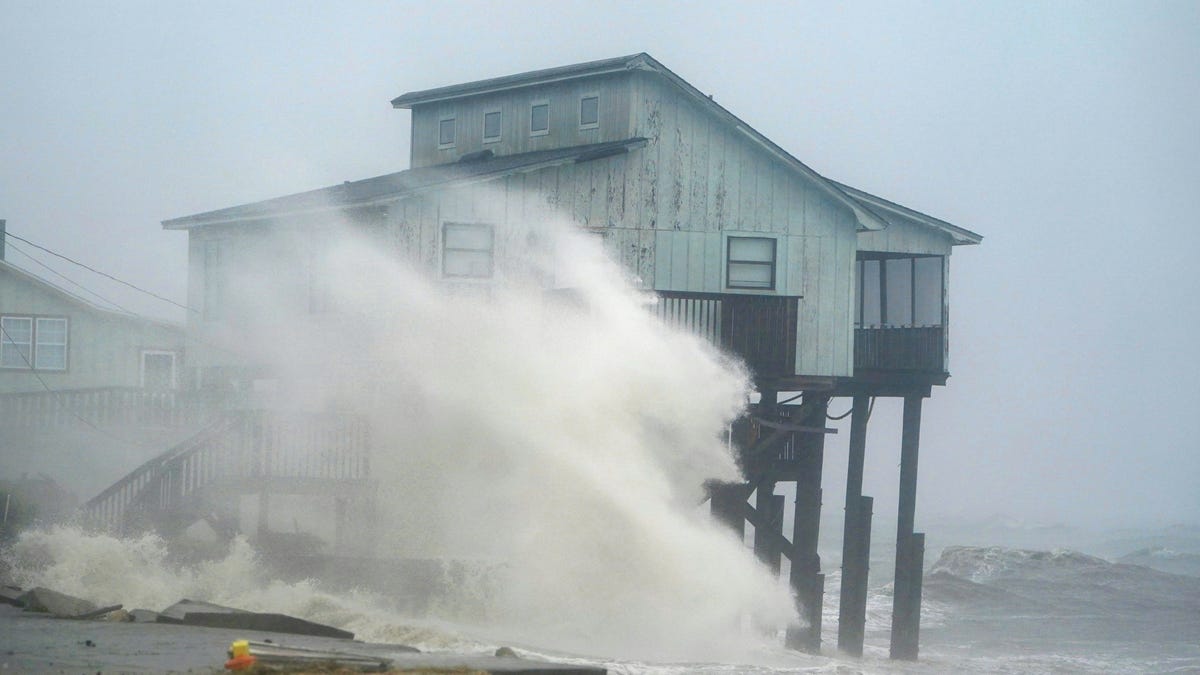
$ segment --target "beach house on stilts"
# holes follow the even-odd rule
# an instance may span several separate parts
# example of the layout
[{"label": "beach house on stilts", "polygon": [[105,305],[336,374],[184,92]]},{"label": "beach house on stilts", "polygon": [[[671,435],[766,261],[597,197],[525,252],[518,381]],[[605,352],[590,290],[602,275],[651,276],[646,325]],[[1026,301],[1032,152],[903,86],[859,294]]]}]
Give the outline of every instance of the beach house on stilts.
[{"label": "beach house on stilts", "polygon": [[[189,231],[191,301],[208,315],[193,317],[190,333],[198,337],[229,328],[221,317],[230,295],[226,274],[260,254],[278,231],[301,232],[299,240],[319,247],[324,223],[334,218],[378,235],[378,243],[447,282],[501,283],[506,263],[530,242],[523,227],[535,214],[555,212],[600,237],[607,252],[659,299],[653,310],[665,320],[703,335],[748,364],[760,399],[732,431],[745,481],[708,486],[713,514],[740,532],[748,521],[755,527],[755,552],[776,570],[784,557],[807,626],[789,632],[788,645],[815,652],[820,645],[824,577],[817,548],[828,403],[837,396],[852,400],[838,646],[851,653],[862,654],[872,503],[861,491],[867,421],[872,399],[895,396],[904,402],[892,657],[916,658],[924,535],[914,532],[921,405],[936,387],[946,384],[948,375],[948,282],[952,249],[982,240],[978,234],[822,176],[651,57],[638,54],[402,94],[391,104],[411,111],[410,169],[274,199],[164,221],[164,228]],[[229,388],[255,378],[255,364],[236,362],[198,342],[188,345],[192,382]],[[786,480],[797,483],[793,532],[782,533],[784,504],[773,488]],[[300,246],[271,255],[306,255]],[[297,272],[297,285],[320,286]]]}]

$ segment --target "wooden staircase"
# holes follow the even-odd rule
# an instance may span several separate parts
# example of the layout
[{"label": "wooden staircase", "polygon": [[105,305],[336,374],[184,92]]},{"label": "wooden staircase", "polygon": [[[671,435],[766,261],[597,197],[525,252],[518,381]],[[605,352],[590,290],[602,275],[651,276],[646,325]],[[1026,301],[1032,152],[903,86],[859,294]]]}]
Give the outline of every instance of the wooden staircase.
[{"label": "wooden staircase", "polygon": [[370,436],[367,421],[359,416],[330,413],[283,413],[260,411],[227,412],[192,437],[138,467],[82,506],[85,521],[118,534],[157,527],[173,518],[202,513],[216,495],[229,493],[260,494],[265,493],[339,496],[374,494],[369,465]]}]

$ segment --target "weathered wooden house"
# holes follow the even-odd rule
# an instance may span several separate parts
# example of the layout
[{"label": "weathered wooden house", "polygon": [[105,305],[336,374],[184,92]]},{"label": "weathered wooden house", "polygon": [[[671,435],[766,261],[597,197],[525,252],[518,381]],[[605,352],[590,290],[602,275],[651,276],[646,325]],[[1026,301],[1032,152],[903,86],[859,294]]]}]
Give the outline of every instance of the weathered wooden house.
[{"label": "weathered wooden house", "polygon": [[[830,397],[853,398],[840,642],[850,652],[862,652],[870,498],[860,495],[869,400],[877,395],[905,398],[893,655],[915,658],[923,537],[913,532],[920,402],[948,379],[948,263],[954,246],[979,243],[980,235],[825,178],[645,53],[403,94],[391,104],[412,111],[411,169],[304,193],[168,220],[164,228],[189,231],[189,303],[204,310],[192,319],[189,358],[199,382],[234,382],[256,378],[256,366],[204,348],[205,337],[228,332],[237,315],[227,276],[266,251],[303,260],[306,246],[318,246],[330,220],[346,220],[378,235],[379,244],[449,283],[498,284],[517,272],[531,224],[544,217],[564,217],[602,237],[606,250],[659,298],[657,310],[664,318],[706,336],[746,360],[762,398],[754,412],[735,429],[747,483],[711,486],[714,513],[741,530],[746,519],[755,525],[757,552],[778,569],[781,555],[791,560],[791,579],[810,625],[788,636],[791,644],[813,650],[819,643],[823,577],[816,549],[825,418]],[[783,508],[772,492],[777,481],[797,481],[796,527],[789,540],[779,532]],[[293,283],[311,290],[318,284],[297,264]],[[281,250],[280,232],[305,233]],[[320,298],[309,291],[294,301],[315,306]],[[779,392],[800,392],[781,402]]]}]

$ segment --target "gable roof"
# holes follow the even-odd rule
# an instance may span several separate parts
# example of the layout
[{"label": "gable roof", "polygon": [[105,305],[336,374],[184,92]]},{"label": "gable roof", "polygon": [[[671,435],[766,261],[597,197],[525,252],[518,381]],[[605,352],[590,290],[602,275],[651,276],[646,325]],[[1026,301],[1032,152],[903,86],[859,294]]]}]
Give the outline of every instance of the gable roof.
[{"label": "gable roof", "polygon": [[886,219],[901,218],[909,222],[939,230],[951,237],[953,245],[965,245],[978,244],[983,240],[983,236],[945,221],[911,209],[866,192],[835,181],[831,181],[852,198],[868,206],[874,211],[883,215]]},{"label": "gable roof", "polygon": [[[0,259],[0,275],[6,273],[16,277],[20,281],[37,287],[60,300],[73,304],[87,311],[104,315],[110,317],[134,322],[157,325],[182,331],[182,326],[168,322],[147,318],[127,312],[104,307],[63,288],[49,281],[5,260]],[[21,313],[17,308],[7,310],[17,314]]]},{"label": "gable roof", "polygon": [[584,162],[624,153],[645,146],[645,138],[632,138],[626,140],[493,157],[489,151],[466,156],[456,163],[412,169],[266,200],[163,221],[163,229],[184,230],[196,227],[265,219],[283,215],[320,212],[374,204],[414,195],[427,191],[466,183],[491,180],[517,173],[528,172],[563,164]]},{"label": "gable roof", "polygon": [[391,101],[394,108],[410,108],[419,105],[555,82],[592,77],[618,72],[643,71],[656,74],[664,78],[706,109],[731,126],[760,148],[812,182],[822,191],[851,210],[855,215],[861,229],[880,230],[886,228],[887,222],[862,201],[851,198],[832,181],[825,178],[650,56],[643,53],[535,71],[403,94]]}]

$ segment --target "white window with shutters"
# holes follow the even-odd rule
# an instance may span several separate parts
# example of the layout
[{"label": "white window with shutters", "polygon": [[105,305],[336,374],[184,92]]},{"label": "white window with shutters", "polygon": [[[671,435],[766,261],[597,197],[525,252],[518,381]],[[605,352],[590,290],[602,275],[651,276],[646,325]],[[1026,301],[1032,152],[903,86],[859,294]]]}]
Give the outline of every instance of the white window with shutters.
[{"label": "white window with shutters", "polygon": [[729,288],[744,289],[771,290],[775,289],[776,247],[776,239],[767,237],[748,237],[732,236],[728,238],[727,252],[726,285]]},{"label": "white window with shutters", "polygon": [[486,279],[493,277],[494,265],[494,230],[491,224],[445,222],[443,226],[442,269],[444,278],[467,279]]}]

